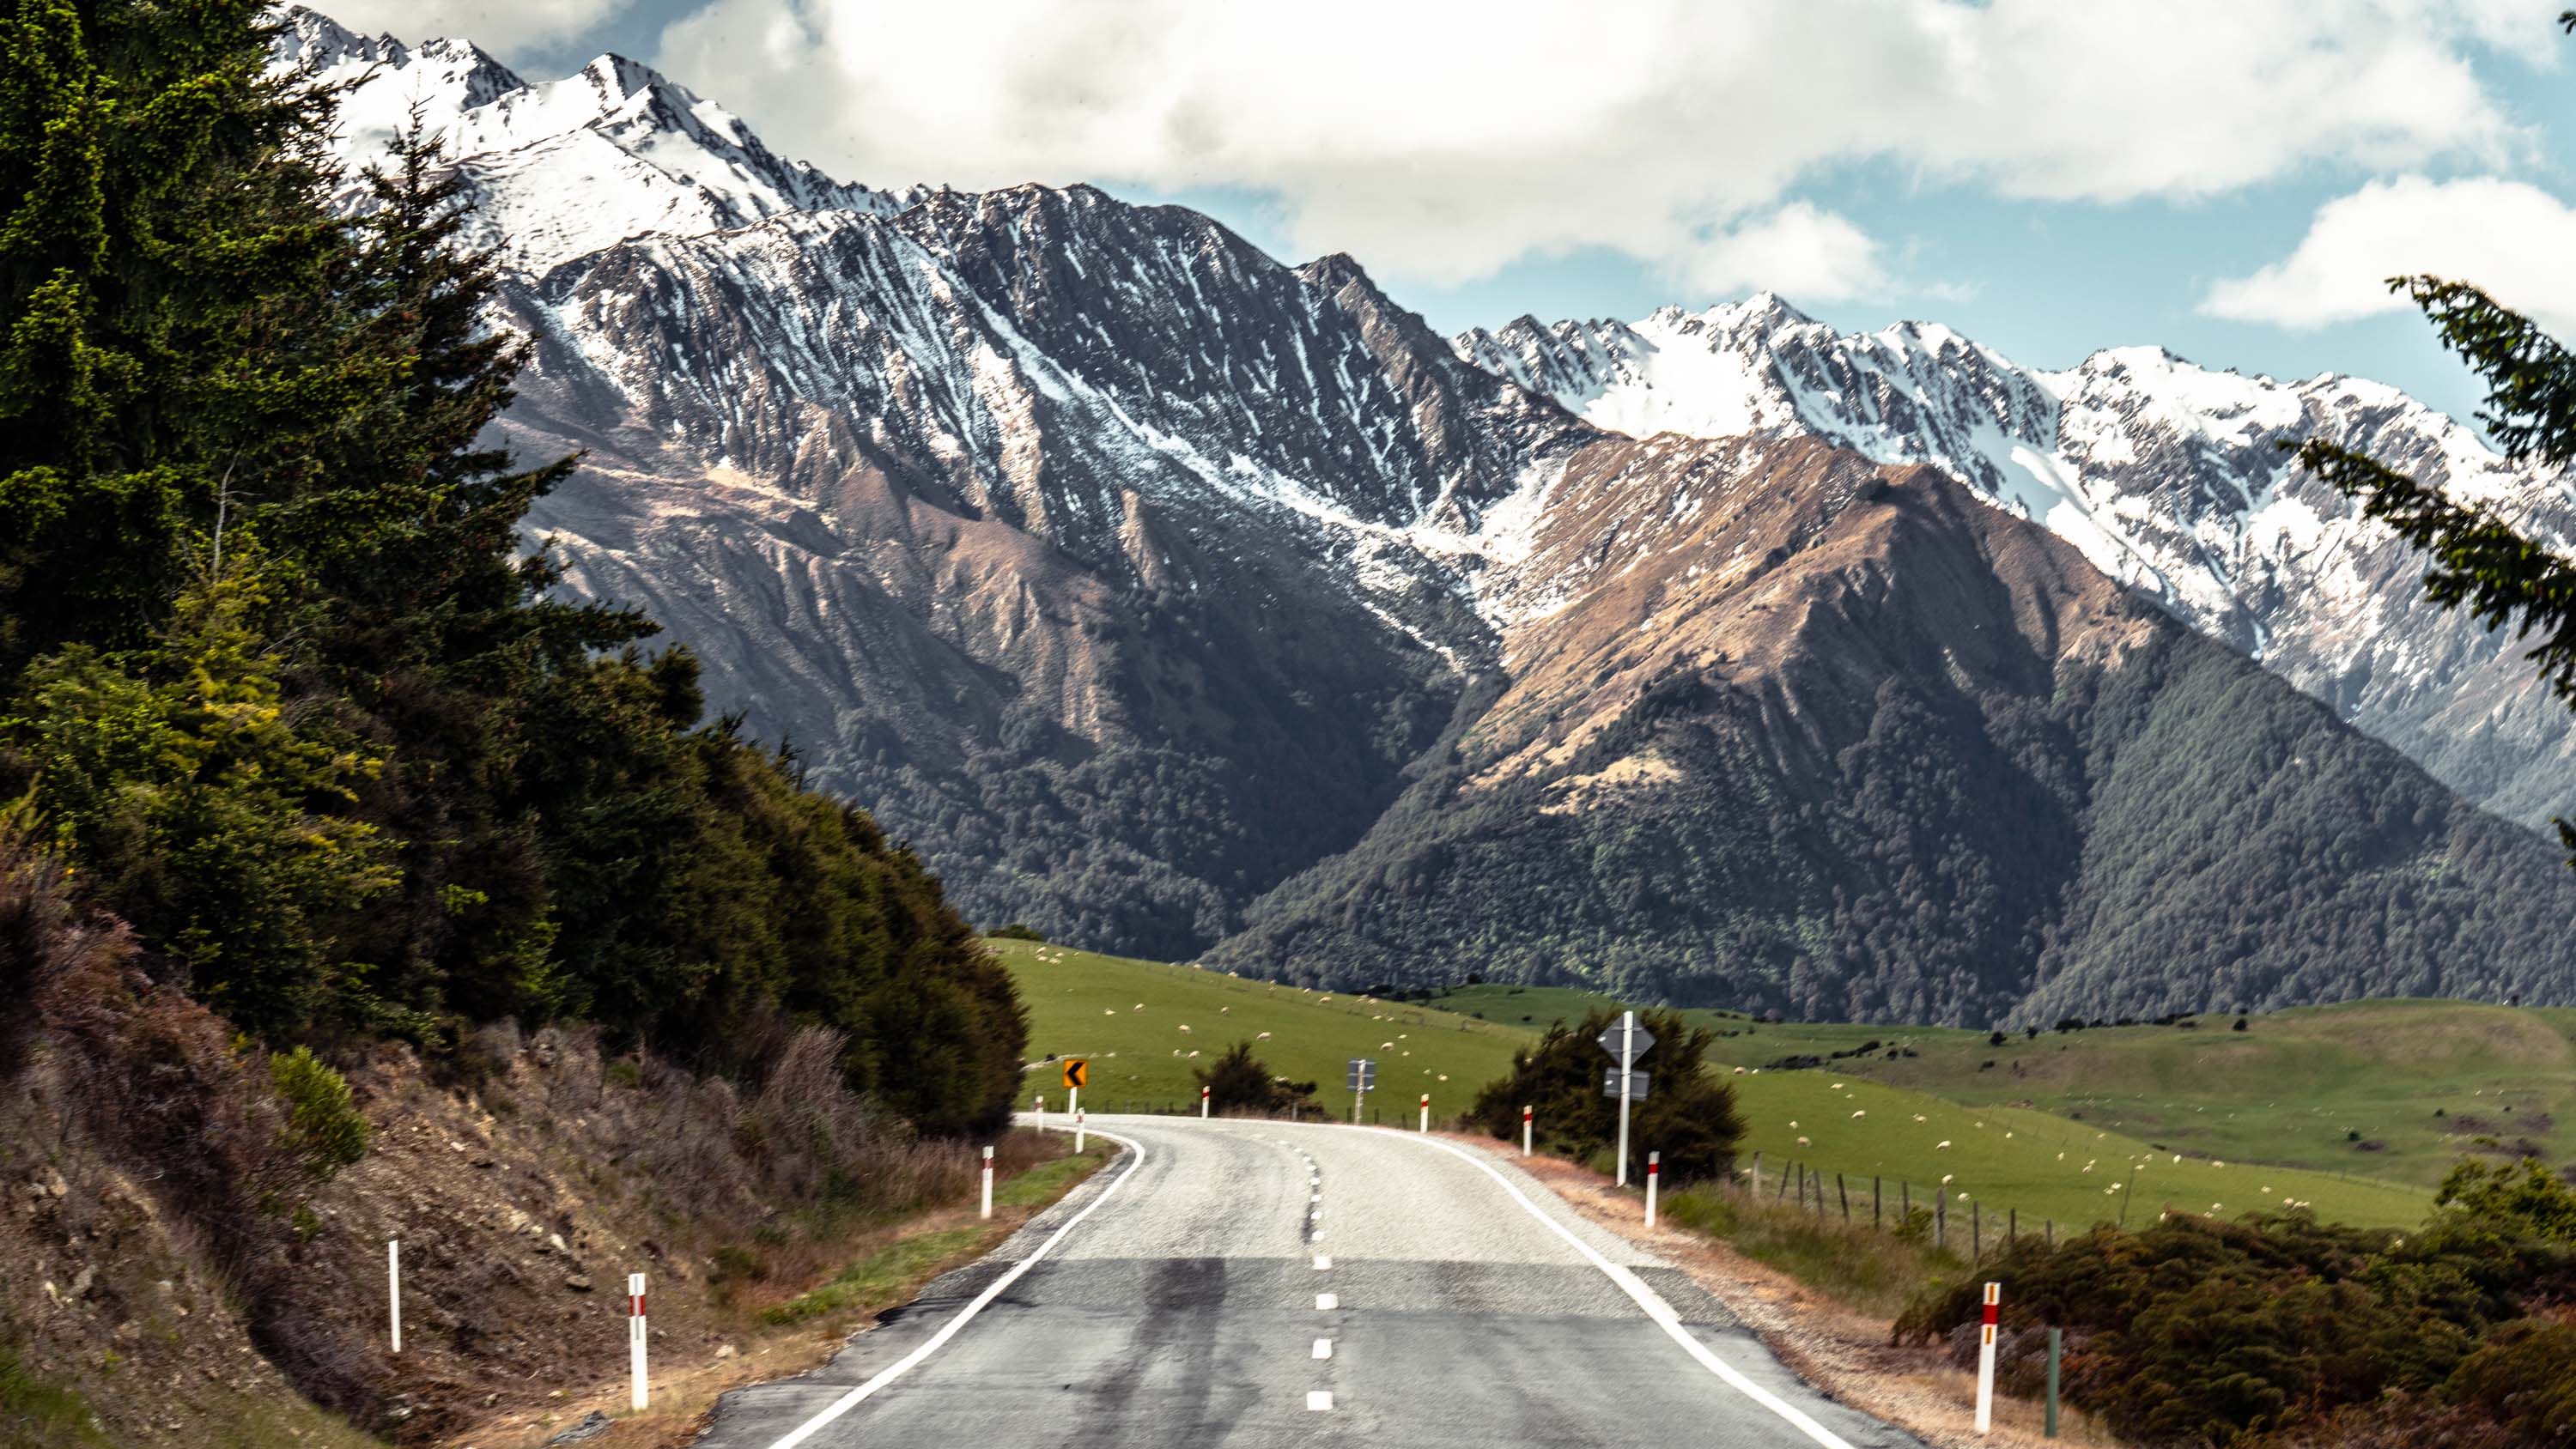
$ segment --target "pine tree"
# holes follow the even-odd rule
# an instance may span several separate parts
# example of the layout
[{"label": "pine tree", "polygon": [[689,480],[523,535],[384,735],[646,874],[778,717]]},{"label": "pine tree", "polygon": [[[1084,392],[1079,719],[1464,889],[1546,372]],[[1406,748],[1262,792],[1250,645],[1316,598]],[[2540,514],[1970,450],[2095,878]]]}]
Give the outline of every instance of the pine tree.
[{"label": "pine tree", "polygon": [[[2509,626],[2530,645],[2526,655],[2554,695],[2576,708],[2576,567],[2486,503],[2449,498],[2435,488],[2357,452],[2314,439],[2296,449],[2299,462],[2433,558],[2424,582],[2426,597],[2448,608],[2465,608],[2489,628]],[[2471,283],[2425,275],[2390,278],[2389,289],[2408,296],[2425,314],[2442,342],[2486,381],[2489,392],[2477,418],[2516,464],[2564,468],[2576,460],[2576,355],[2528,318],[2508,308]],[[2576,827],[2562,819],[2556,825],[2576,867]],[[2576,34],[2576,9],[2560,15],[2561,28]]]}]

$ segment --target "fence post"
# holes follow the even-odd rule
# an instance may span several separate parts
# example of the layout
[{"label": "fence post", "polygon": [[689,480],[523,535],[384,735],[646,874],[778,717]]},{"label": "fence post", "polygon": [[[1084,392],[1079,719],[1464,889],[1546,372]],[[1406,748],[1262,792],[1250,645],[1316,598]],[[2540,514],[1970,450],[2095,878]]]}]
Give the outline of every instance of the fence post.
[{"label": "fence post", "polygon": [[2008,1225],[2006,1246],[2008,1252],[2017,1241],[2018,1234],[2017,1221],[2017,1208],[2008,1209]]},{"label": "fence post", "polygon": [[1844,1221],[1848,1224],[1851,1218],[1850,1204],[1843,1174],[1837,1172],[1837,1190]]},{"label": "fence post", "polygon": [[2045,1242],[2052,1252],[2054,1241],[2053,1226],[2053,1219],[2046,1219],[2044,1223]]},{"label": "fence post", "polygon": [[1753,1194],[1758,1199],[1762,1153],[1757,1151],[1753,1154],[1750,1186]]},{"label": "fence post", "polygon": [[2048,1332],[2048,1345],[2044,1436],[2053,1439],[2059,1435],[2060,1367],[2062,1352],[2062,1328],[2052,1326]]},{"label": "fence post", "polygon": [[1783,1199],[1789,1186],[1796,1164],[1792,1162],[1779,1173],[1779,1179],[1775,1189],[1775,1203]]},{"label": "fence post", "polygon": [[1971,1202],[1972,1224],[1972,1263],[1982,1261],[1981,1230],[1981,1208],[1972,1198]]},{"label": "fence post", "polygon": [[1872,1199],[1873,1225],[1874,1230],[1883,1229],[1883,1203],[1881,1177],[1873,1175]]},{"label": "fence post", "polygon": [[1947,1192],[1945,1188],[1936,1193],[1935,1209],[1936,1249],[1946,1251],[1946,1212]]}]

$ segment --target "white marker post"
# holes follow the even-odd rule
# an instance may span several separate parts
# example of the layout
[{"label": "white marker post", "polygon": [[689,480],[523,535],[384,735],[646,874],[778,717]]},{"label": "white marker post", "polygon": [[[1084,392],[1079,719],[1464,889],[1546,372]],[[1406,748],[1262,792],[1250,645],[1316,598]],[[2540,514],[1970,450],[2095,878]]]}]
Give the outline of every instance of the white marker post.
[{"label": "white marker post", "polygon": [[1656,1226],[1657,1218],[1660,1152],[1650,1151],[1647,1166],[1645,1226],[1650,1229]]},{"label": "white marker post", "polygon": [[1632,1011],[1623,1011],[1621,1027],[1619,1116],[1617,1138],[1617,1186],[1624,1187],[1628,1178],[1629,1123],[1634,1057],[1635,1018]]},{"label": "white marker post", "polygon": [[631,1404],[634,1410],[641,1411],[648,1408],[646,1275],[632,1272],[629,1276]]},{"label": "white marker post", "polygon": [[1525,1158],[1531,1155],[1532,1147],[1532,1132],[1533,1110],[1532,1106],[1525,1104],[1522,1119],[1522,1130],[1521,1155]]},{"label": "white marker post", "polygon": [[1084,1150],[1085,1139],[1084,1124],[1085,1120],[1084,1115],[1077,1107],[1072,1112],[1074,1123],[1075,1149],[1078,1154]]},{"label": "white marker post", "polygon": [[1036,1130],[1042,1134],[1045,1129],[1045,1109],[1043,1092],[1034,1096],[1034,1109],[1036,1120]]},{"label": "white marker post", "polygon": [[1201,1116],[1204,1121],[1210,1117],[1210,1100],[1211,1090],[1209,1086],[1203,1085],[1201,1096]]},{"label": "white marker post", "polygon": [[988,1144],[982,1150],[981,1193],[980,1218],[988,1220],[992,1217],[994,1174],[994,1148]]},{"label": "white marker post", "polygon": [[1984,1286],[1975,1418],[1975,1430],[1982,1435],[1991,1431],[1993,1394],[1997,1349],[2000,1283],[1988,1282]]},{"label": "white marker post", "polygon": [[1428,1128],[1429,1094],[1426,1092],[1421,1095],[1420,1102],[1420,1122],[1419,1131],[1426,1133]]},{"label": "white marker post", "polygon": [[402,1327],[400,1293],[399,1239],[389,1239],[387,1245],[391,1351],[398,1355],[402,1350]]}]

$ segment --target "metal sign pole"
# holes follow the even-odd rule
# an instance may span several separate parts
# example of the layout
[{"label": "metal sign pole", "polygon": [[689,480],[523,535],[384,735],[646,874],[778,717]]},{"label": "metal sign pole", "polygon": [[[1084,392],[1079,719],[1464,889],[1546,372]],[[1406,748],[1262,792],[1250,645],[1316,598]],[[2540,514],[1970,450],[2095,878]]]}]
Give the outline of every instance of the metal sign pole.
[{"label": "metal sign pole", "polygon": [[1621,1078],[1617,1150],[1617,1185],[1623,1187],[1628,1179],[1629,1122],[1631,1084],[1630,1074],[1634,1064],[1634,1011],[1624,1011],[1621,1029],[1622,1043],[1620,1055]]}]

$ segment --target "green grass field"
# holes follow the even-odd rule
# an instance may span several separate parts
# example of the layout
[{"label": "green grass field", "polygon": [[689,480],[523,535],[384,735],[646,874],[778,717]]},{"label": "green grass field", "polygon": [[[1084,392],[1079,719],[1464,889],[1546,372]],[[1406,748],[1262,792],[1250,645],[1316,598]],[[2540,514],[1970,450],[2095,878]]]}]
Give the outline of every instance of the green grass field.
[{"label": "green grass field", "polygon": [[[1760,1151],[1771,1180],[1791,1160],[1846,1177],[1863,1212],[1870,1178],[1882,1178],[1891,1210],[1902,1178],[1920,1203],[1933,1190],[1970,1194],[1983,1211],[2076,1227],[2119,1216],[2124,1199],[2132,1224],[2167,1207],[2228,1215],[2299,1199],[2333,1220],[2411,1227],[2430,1207],[2423,1185],[2239,1158],[2098,1120],[1990,1100],[1972,1101],[1848,1071],[1756,1071],[1761,1061],[1844,1049],[1870,1039],[1913,1044],[1920,1058],[1867,1064],[1974,1082],[1986,1037],[1953,1029],[1755,1025],[1752,1036],[1721,1037],[1716,1057],[1729,1069],[1748,1128],[1745,1153]],[[1031,1057],[1086,1055],[1094,1064],[1086,1104],[1098,1111],[1182,1108],[1196,1099],[1194,1071],[1234,1041],[1249,1038],[1274,1073],[1321,1083],[1319,1101],[1339,1115],[1349,1109],[1340,1085],[1350,1056],[1378,1057],[1383,1120],[1407,1119],[1417,1092],[1431,1091],[1438,1116],[1460,1112],[1482,1084],[1507,1072],[1512,1052],[1557,1018],[1572,1019],[1603,999],[1576,990],[1479,987],[1445,997],[1438,1006],[1402,1005],[1025,942],[993,941],[1032,1015]],[[1061,1109],[1064,1094],[1053,1070],[1041,1064],[1030,1072],[1030,1089]],[[1718,1030],[1745,1030],[1741,1018],[1691,1013]]]},{"label": "green grass field", "polygon": [[[2452,1001],[2386,1000],[2258,1014],[2237,1034],[2228,1015],[2203,1016],[2196,1028],[2141,1026],[2012,1037],[1995,1047],[1985,1033],[1955,1029],[1832,1024],[1759,1025],[1705,1011],[1684,1013],[1698,1023],[1746,1034],[1720,1038],[1713,1057],[1750,1068],[1799,1054],[1824,1056],[1874,1040],[1919,1053],[1892,1061],[1880,1054],[1833,1064],[1853,1076],[1974,1106],[2033,1108],[2195,1155],[2372,1178],[2430,1188],[2484,1137],[2557,1163],[2576,1158],[2576,1010],[2514,1008]],[[1607,1000],[1581,991],[1484,986],[1448,993],[1434,1004],[1506,1020],[1571,1018]]]},{"label": "green grass field", "polygon": [[[1031,1018],[1030,1058],[1083,1056],[1093,1064],[1084,1104],[1092,1111],[1174,1110],[1197,1102],[1196,1071],[1236,1041],[1250,1039],[1272,1074],[1319,1084],[1318,1104],[1347,1115],[1346,1062],[1361,1055],[1379,1060],[1378,1091],[1370,1104],[1388,1121],[1412,1115],[1419,1093],[1430,1092],[1437,1115],[1461,1112],[1481,1084],[1509,1073],[1511,1054],[1534,1034],[1435,1010],[1248,980],[1186,966],[1119,958],[1027,942],[996,939],[988,943],[1011,972]],[[1044,1092],[1050,1108],[1061,1109],[1065,1097],[1057,1071],[1042,1064],[1029,1072],[1029,1095]]]}]

